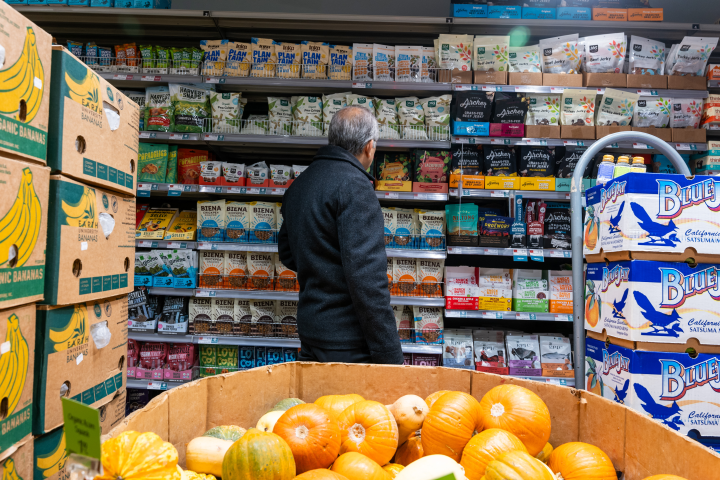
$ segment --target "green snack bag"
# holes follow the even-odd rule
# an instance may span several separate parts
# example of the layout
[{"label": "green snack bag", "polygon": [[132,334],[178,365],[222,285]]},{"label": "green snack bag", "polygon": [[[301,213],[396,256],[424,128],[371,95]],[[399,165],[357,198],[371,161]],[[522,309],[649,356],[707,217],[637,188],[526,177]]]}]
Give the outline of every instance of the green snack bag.
[{"label": "green snack bag", "polygon": [[157,68],[168,68],[168,60],[170,57],[170,52],[167,48],[160,46],[154,46],[154,56],[157,60],[156,59],[156,64]]},{"label": "green snack bag", "polygon": [[169,148],[167,166],[165,181],[167,183],[177,183],[177,161],[178,145],[171,145]]},{"label": "green snack bag", "polygon": [[166,176],[168,156],[168,144],[139,143],[138,168],[138,182],[164,183]]},{"label": "green snack bag", "polygon": [[174,113],[175,132],[190,133],[203,133],[204,120],[210,116],[209,110],[208,91],[202,88],[182,84],[170,84],[169,87]]},{"label": "green snack bag", "polygon": [[170,92],[168,86],[158,86],[156,87],[150,87],[146,88],[145,116],[144,124],[144,128],[149,131],[155,131],[170,132],[174,131],[174,115]]},{"label": "green snack bag", "polygon": [[181,68],[189,69],[191,68],[192,52],[190,47],[186,47],[182,49]]},{"label": "green snack bag", "polygon": [[140,52],[142,59],[142,64],[143,68],[157,68],[154,61],[155,55],[154,57],[153,47],[150,45],[140,45]]},{"label": "green snack bag", "polygon": [[199,354],[199,362],[201,366],[213,366],[217,365],[217,353],[215,345],[200,345]]},{"label": "green snack bag", "polygon": [[[239,353],[238,346],[224,345],[220,345],[216,347],[216,356],[217,366],[222,367],[229,367],[233,369],[238,368],[238,361]],[[226,371],[221,373],[227,373]]]},{"label": "green snack bag", "polygon": [[172,61],[170,67],[174,69],[181,69],[182,67],[183,53],[183,49],[178,47],[172,47],[169,49],[170,57],[169,57]]},{"label": "green snack bag", "polygon": [[200,65],[202,61],[204,53],[200,48],[191,47],[191,61],[190,68],[197,69]]}]

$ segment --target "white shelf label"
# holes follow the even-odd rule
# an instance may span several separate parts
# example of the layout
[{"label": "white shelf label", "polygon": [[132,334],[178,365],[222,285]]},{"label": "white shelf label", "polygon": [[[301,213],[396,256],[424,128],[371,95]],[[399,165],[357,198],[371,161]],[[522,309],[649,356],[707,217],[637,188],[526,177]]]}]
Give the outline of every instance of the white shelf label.
[{"label": "white shelf label", "polygon": [[641,96],[658,96],[658,91],[656,90],[643,89],[639,89],[638,91],[637,89],[637,94]]},{"label": "white shelf label", "polygon": [[213,337],[201,336],[202,337],[198,337],[198,344],[218,344],[218,339],[217,337]]},{"label": "white shelf label", "polygon": [[634,142],[633,144],[633,148],[638,149],[652,149],[653,147],[643,143],[638,143]]},{"label": "white shelf label", "polygon": [[152,184],[148,183],[138,183],[137,186],[137,190],[142,191],[150,191],[152,188]]},{"label": "white shelf label", "polygon": [[384,194],[384,198],[389,199],[397,199],[399,198],[399,194],[396,192],[387,192]]},{"label": "white shelf label", "polygon": [[578,140],[564,140],[563,142],[565,146],[584,146],[584,141]]},{"label": "white shelf label", "polygon": [[113,74],[113,79],[116,80],[127,80],[128,75],[120,74],[115,74],[114,76]]},{"label": "white shelf label", "polygon": [[551,93],[557,93],[561,94],[564,92],[565,88],[561,87],[551,87],[550,90]]},{"label": "white shelf label", "polygon": [[484,319],[502,319],[502,313],[500,312],[485,311],[481,313],[481,317]]},{"label": "white shelf label", "polygon": [[217,141],[219,140],[219,136],[216,134],[205,134],[205,138],[204,139],[208,141]]},{"label": "white shelf label", "polygon": [[247,194],[260,194],[260,188],[256,187],[252,188],[247,188],[246,191]]},{"label": "white shelf label", "polygon": [[142,81],[160,82],[162,80],[161,77],[162,76],[151,76],[153,75],[147,76],[144,75],[141,77]]},{"label": "white shelf label", "polygon": [[167,384],[163,382],[148,382],[147,389],[152,390],[167,390]]},{"label": "white shelf label", "polygon": [[242,193],[242,188],[244,187],[228,187],[227,190],[228,194],[229,193],[239,194]]},{"label": "white shelf label", "polygon": [[426,193],[415,193],[414,195],[414,199],[417,200],[427,200],[428,198],[428,194]]},{"label": "white shelf label", "polygon": [[182,134],[172,133],[169,135],[169,139],[172,140],[183,140],[189,138],[185,135],[187,134]]},{"label": "white shelf label", "polygon": [[167,244],[167,248],[172,248],[177,249],[182,248],[182,247],[180,242],[168,242]]},{"label": "white shelf label", "polygon": [[285,188],[272,188],[270,192],[271,195],[284,195],[287,189]]},{"label": "white shelf label", "polygon": [[507,198],[509,196],[509,192],[504,190],[491,190],[490,192],[490,196],[493,197]]},{"label": "white shelf label", "polygon": [[497,138],[491,138],[491,144],[496,145],[509,145],[510,143],[509,139]]},{"label": "white shelf label", "polygon": [[352,88],[367,88],[367,84],[364,82],[353,82],[353,84]]},{"label": "white shelf label", "polygon": [[143,139],[147,139],[152,138],[152,134],[149,132],[140,132],[139,134],[139,138]]},{"label": "white shelf label", "polygon": [[513,249],[513,255],[518,256],[527,256],[528,254],[528,250],[526,249]]},{"label": "white shelf label", "polygon": [[153,246],[153,242],[151,241],[139,241],[137,245],[140,247],[147,248],[152,248]]},{"label": "white shelf label", "polygon": [[[212,293],[214,294],[214,290],[213,292],[204,290],[197,290],[195,294],[196,297],[208,297],[212,296],[209,294]],[[212,245],[212,247],[215,247],[215,245]]]},{"label": "white shelf label", "polygon": [[550,252],[550,257],[555,258],[565,258],[569,257],[570,252],[568,251],[559,250],[555,249],[557,250],[549,250]]},{"label": "white shelf label", "polygon": [[496,256],[499,254],[499,250],[497,249],[490,249],[487,248],[484,250],[484,254],[490,256]]},{"label": "white shelf label", "polygon": [[695,144],[685,143],[677,143],[675,144],[676,150],[689,150],[693,151],[697,150],[697,146]]},{"label": "white shelf label", "polygon": [[521,320],[530,320],[530,314],[528,313],[516,313],[515,315],[516,319]]},{"label": "white shelf label", "polygon": [[547,145],[547,140],[539,139],[531,139],[527,138],[529,139],[525,139],[526,144],[529,145],[534,145],[543,146]]},{"label": "white shelf label", "polygon": [[566,321],[573,322],[572,315],[561,314],[561,315],[556,314],[555,317],[555,321]]}]

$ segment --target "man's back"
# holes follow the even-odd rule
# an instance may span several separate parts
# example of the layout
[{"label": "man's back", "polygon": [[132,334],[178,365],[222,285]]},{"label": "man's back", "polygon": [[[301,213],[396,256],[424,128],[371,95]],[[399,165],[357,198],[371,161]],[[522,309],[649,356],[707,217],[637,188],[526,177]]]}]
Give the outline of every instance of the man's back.
[{"label": "man's back", "polygon": [[279,240],[279,257],[284,265],[297,272],[301,290],[298,312],[298,329],[303,346],[332,350],[368,349],[373,363],[403,363],[392,310],[389,306],[389,294],[387,282],[382,213],[371,183],[372,178],[366,173],[356,158],[342,147],[329,146],[321,148],[311,165],[293,183],[284,196],[282,209],[284,221]]}]

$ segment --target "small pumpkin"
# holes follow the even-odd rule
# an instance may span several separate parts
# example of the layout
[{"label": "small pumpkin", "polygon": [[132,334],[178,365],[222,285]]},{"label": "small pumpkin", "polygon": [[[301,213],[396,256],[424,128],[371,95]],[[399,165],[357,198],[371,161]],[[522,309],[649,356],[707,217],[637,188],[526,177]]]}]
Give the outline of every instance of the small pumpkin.
[{"label": "small pumpkin", "polygon": [[420,430],[410,435],[407,441],[404,443],[397,449],[395,457],[395,462],[402,465],[407,466],[416,460],[423,457],[423,450],[421,436],[421,430]]},{"label": "small pumpkin", "polygon": [[403,469],[394,480],[433,480],[441,478],[454,478],[458,480],[465,480],[465,475],[462,466],[447,456],[441,455],[431,455],[420,459]]},{"label": "small pumpkin", "polygon": [[384,470],[379,464],[366,456],[356,452],[349,452],[341,455],[336,459],[331,468],[333,472],[343,475],[349,480],[392,480],[390,474]]},{"label": "small pumpkin", "polygon": [[385,464],[382,468],[391,475],[392,478],[394,478],[405,468],[403,467],[405,466],[394,463]]},{"label": "small pumpkin", "polygon": [[616,472],[611,460],[603,451],[596,446],[581,442],[570,442],[559,446],[552,452],[547,463],[551,470],[555,473],[561,475],[564,480],[617,480]]},{"label": "small pumpkin", "polygon": [[209,474],[205,474],[197,473],[193,471],[189,470],[182,470],[179,466],[177,467],[181,475],[181,480],[217,480],[215,476]]},{"label": "small pumpkin", "polygon": [[294,480],[349,480],[345,476],[327,469],[317,469],[308,471],[296,476]]},{"label": "small pumpkin", "polygon": [[340,432],[337,421],[324,409],[314,404],[301,404],[291,408],[282,415],[275,424],[273,432],[285,440],[292,451],[295,460],[297,474],[316,469],[328,468],[337,457],[340,449]]},{"label": "small pumpkin", "polygon": [[238,426],[232,425],[226,425],[222,426],[218,426],[211,429],[204,433],[203,436],[207,436],[224,440],[236,441],[246,433],[246,429]]},{"label": "small pumpkin", "polygon": [[463,450],[475,432],[482,430],[482,423],[479,411],[479,404],[475,398],[465,392],[448,392],[442,396],[434,403],[424,421],[421,438],[424,455],[430,455],[439,454],[448,456],[457,462],[461,459]]},{"label": "small pumpkin", "polygon": [[425,400],[425,401],[429,408],[431,408],[437,399],[439,399],[443,394],[450,392],[445,390],[441,390],[436,392],[435,392],[428,396]]},{"label": "small pumpkin", "polygon": [[398,426],[399,438],[399,443],[404,443],[411,434],[420,429],[425,418],[430,409],[423,399],[415,395],[405,395],[392,404],[388,408],[393,415]]},{"label": "small pumpkin", "polygon": [[314,403],[319,406],[325,408],[332,416],[337,417],[347,408],[351,405],[365,400],[362,396],[355,394],[348,394],[346,395],[329,395],[318,398]]},{"label": "small pumpkin", "polygon": [[536,458],[545,463],[547,463],[550,456],[553,450],[553,446],[548,442],[543,448],[536,456]]},{"label": "small pumpkin", "polygon": [[489,463],[487,467],[483,478],[486,480],[556,480],[549,467],[524,451],[516,450],[515,451],[505,452]]},{"label": "small pumpkin", "polygon": [[264,480],[292,480],[296,474],[295,462],[290,448],[284,440],[275,434],[251,428],[246,433],[243,437],[236,441],[227,452],[222,463],[222,480],[247,480],[251,479]]},{"label": "small pumpkin", "polygon": [[534,457],[542,450],[549,439],[551,430],[551,422],[549,410],[540,397],[526,388],[516,385],[508,384],[494,387],[484,395],[480,403],[480,413],[482,420],[482,425],[486,428],[497,428],[508,431],[516,435],[525,445],[529,454]]},{"label": "small pumpkin", "polygon": [[672,475],[660,474],[662,475],[657,475],[645,478],[644,480],[686,480],[685,478],[677,476]]},{"label": "small pumpkin", "polygon": [[286,411],[294,406],[306,403],[300,399],[296,398],[287,398],[278,402],[270,411]]},{"label": "small pumpkin", "polygon": [[256,426],[257,429],[267,432],[272,432],[275,424],[280,417],[286,412],[282,410],[277,410],[275,411],[271,411],[262,416],[259,420]]},{"label": "small pumpkin", "polygon": [[393,458],[398,446],[398,429],[394,418],[386,406],[378,402],[365,400],[352,405],[342,412],[338,418],[341,436],[341,442],[340,455],[349,452],[357,452],[365,455],[382,466],[387,463]]},{"label": "small pumpkin", "polygon": [[115,480],[119,478],[126,480],[137,480],[151,478],[155,480],[181,480],[181,474],[177,467],[178,457],[178,452],[172,444],[163,441],[161,437],[151,432],[141,433],[133,431],[127,431],[104,442],[101,448],[101,461],[103,468],[103,474],[94,478],[98,480]]},{"label": "small pumpkin", "polygon": [[204,474],[211,474],[217,476],[221,476],[223,459],[226,453],[234,443],[232,440],[225,440],[209,436],[204,435],[193,439],[186,445],[186,467],[191,471]]},{"label": "small pumpkin", "polygon": [[463,467],[469,480],[481,480],[485,472],[487,465],[503,453],[516,450],[527,451],[523,443],[513,433],[498,429],[488,429],[474,436],[467,444],[463,451],[460,463]]}]

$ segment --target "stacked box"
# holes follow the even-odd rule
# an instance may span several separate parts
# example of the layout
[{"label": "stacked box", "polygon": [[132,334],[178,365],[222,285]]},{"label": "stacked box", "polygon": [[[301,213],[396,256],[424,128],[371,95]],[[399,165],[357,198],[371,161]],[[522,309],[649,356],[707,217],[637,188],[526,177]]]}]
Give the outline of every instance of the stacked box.
[{"label": "stacked box", "polygon": [[3,479],[14,480],[21,480],[33,478],[33,451],[34,443],[31,437],[27,442],[20,446],[16,451],[0,461],[0,475]]}]

